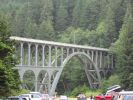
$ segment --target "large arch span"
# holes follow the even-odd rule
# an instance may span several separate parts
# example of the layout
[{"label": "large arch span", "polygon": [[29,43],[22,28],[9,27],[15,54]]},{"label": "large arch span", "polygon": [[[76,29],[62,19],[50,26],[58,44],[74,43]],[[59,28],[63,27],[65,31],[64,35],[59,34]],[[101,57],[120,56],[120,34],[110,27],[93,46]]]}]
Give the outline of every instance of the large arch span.
[{"label": "large arch span", "polygon": [[[94,84],[93,86],[94,83],[100,84],[101,80],[99,69],[92,60],[90,56],[87,54],[83,52],[75,52],[71,54],[67,57],[65,59],[63,62],[62,67],[61,65],[62,68],[58,73],[55,79],[56,79],[54,83],[53,81],[52,87],[50,93],[50,95],[54,95],[53,94],[55,90],[60,77],[63,70],[66,65],[69,61],[70,60],[75,56],[78,56],[78,58],[82,61],[80,62],[84,63],[84,68],[86,72],[89,84],[91,88],[94,88]],[[93,69],[88,69],[88,64],[87,66],[88,63],[92,65],[94,72],[95,70],[95,76],[94,73],[92,78],[89,74],[87,74],[87,70],[88,71]],[[83,60],[79,57],[80,56],[85,56],[86,58],[86,60]],[[85,61],[89,61],[88,62],[87,65]]]}]

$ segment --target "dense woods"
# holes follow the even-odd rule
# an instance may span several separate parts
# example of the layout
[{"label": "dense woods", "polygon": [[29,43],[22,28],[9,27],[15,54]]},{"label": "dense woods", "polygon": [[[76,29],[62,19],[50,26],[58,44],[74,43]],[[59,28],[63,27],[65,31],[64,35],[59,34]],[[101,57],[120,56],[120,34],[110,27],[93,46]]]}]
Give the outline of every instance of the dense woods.
[{"label": "dense woods", "polygon": [[[120,82],[124,89],[131,90],[133,89],[133,1],[131,0],[0,0],[0,14],[6,18],[9,23],[8,27],[9,27],[11,31],[11,35],[40,39],[46,40],[63,42],[77,44],[82,45],[86,45],[99,47],[110,48],[111,52],[113,52],[116,56],[116,72],[113,74],[117,74],[120,80]],[[56,90],[59,91],[69,91],[76,87],[80,85],[87,84],[86,78],[85,75],[83,75],[81,65],[77,60],[78,59],[74,58],[72,60],[64,69],[66,73],[63,73],[62,77],[60,81],[60,85],[57,86],[64,90]],[[63,80],[70,81],[70,84],[66,84],[68,82],[63,82]],[[69,75],[70,69],[75,71]],[[4,45],[3,44],[1,39],[0,45]],[[0,33],[0,36],[3,38],[2,33]],[[0,31],[2,28],[0,25]],[[78,74],[81,72],[82,75]],[[64,84],[67,88],[62,85]],[[80,76],[74,76],[78,75]]]}]

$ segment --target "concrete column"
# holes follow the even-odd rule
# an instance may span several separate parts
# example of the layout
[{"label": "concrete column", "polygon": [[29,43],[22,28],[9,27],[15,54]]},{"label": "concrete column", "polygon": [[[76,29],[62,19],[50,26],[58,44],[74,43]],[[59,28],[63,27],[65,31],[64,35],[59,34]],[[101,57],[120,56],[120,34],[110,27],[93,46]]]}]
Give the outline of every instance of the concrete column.
[{"label": "concrete column", "polygon": [[63,63],[63,47],[61,47],[61,67]]},{"label": "concrete column", "polygon": [[37,91],[37,76],[35,74],[35,91]]},{"label": "concrete column", "polygon": [[[94,61],[94,50],[93,52],[92,50],[90,55],[92,56],[90,56],[92,61]],[[90,65],[90,69],[94,68],[93,67],[92,62]]]},{"label": "concrete column", "polygon": [[57,67],[57,46],[55,46],[55,67]]},{"label": "concrete column", "polygon": [[102,57],[103,59],[102,63],[104,69],[106,66],[105,60],[106,56],[105,58],[105,53],[103,53],[103,57]]},{"label": "concrete column", "polygon": [[96,51],[95,60],[95,64],[97,68],[98,66],[98,51]]},{"label": "concrete column", "polygon": [[102,68],[102,51],[100,51],[100,66],[98,67]]},{"label": "concrete column", "polygon": [[51,67],[51,62],[52,64],[51,59],[51,46],[47,46],[49,47],[49,62],[48,67]]},{"label": "concrete column", "polygon": [[20,64],[22,67],[23,63],[23,57],[24,59],[23,55],[24,56],[23,43],[24,42],[21,42],[20,53]]},{"label": "concrete column", "polygon": [[72,53],[74,53],[74,48],[72,48]]},{"label": "concrete column", "polygon": [[31,43],[28,43],[28,66],[32,65],[31,64]]},{"label": "concrete column", "polygon": [[87,50],[87,53],[90,57],[90,52],[91,51]]},{"label": "concrete column", "polygon": [[21,89],[25,87],[22,86],[24,85],[23,80],[24,73],[22,69],[21,71],[20,68],[18,71],[20,76],[20,80],[23,84],[20,85],[20,87]]},{"label": "concrete column", "polygon": [[77,49],[77,52],[80,52],[80,49]]},{"label": "concrete column", "polygon": [[48,80],[48,93],[50,93],[51,87],[51,75],[49,75]]},{"label": "concrete column", "polygon": [[67,48],[67,57],[69,54],[69,48]]},{"label": "concrete column", "polygon": [[42,45],[42,67],[46,66],[45,65],[45,45]]},{"label": "concrete column", "polygon": [[35,65],[37,68],[38,62],[38,44],[35,44]]},{"label": "concrete column", "polygon": [[20,77],[20,81],[23,82],[24,71],[20,69],[18,70]]},{"label": "concrete column", "polygon": [[[92,69],[92,63],[89,62],[88,64],[88,68]],[[91,55],[89,50],[87,50],[87,53],[90,58],[91,58]]]},{"label": "concrete column", "polygon": [[94,60],[94,51],[91,51],[91,56],[93,62]]}]

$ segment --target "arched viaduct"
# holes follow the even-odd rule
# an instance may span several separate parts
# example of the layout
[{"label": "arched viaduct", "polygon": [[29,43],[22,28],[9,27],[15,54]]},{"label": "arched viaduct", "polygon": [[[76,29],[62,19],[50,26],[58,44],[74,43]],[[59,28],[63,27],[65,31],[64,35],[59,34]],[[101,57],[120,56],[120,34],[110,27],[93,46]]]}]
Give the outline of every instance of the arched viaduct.
[{"label": "arched viaduct", "polygon": [[[78,57],[83,64],[84,66],[85,72],[87,76],[90,87],[95,88],[96,86],[100,86],[100,84],[102,80],[106,75],[109,72],[114,68],[113,57],[113,56],[109,51],[108,49],[87,46],[83,46],[79,45],[62,43],[50,41],[41,40],[25,38],[12,36],[13,37],[10,37],[11,40],[15,40],[16,42],[15,48],[16,48],[15,54],[17,58],[20,58],[19,63],[16,67],[13,68],[18,69],[21,81],[23,82],[22,87],[25,88],[36,91],[44,92],[44,91],[49,93],[49,95],[53,95],[62,72],[63,68],[72,57]],[[25,83],[28,82],[31,84],[29,86]],[[28,78],[28,81],[25,81],[25,78]]]}]

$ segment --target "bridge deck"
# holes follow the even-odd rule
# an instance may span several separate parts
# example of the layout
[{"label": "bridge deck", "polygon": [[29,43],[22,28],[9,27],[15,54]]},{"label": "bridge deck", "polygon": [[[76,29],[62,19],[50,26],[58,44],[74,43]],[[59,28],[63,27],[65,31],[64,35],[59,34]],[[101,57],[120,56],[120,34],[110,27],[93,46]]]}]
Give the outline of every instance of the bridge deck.
[{"label": "bridge deck", "polygon": [[109,50],[105,48],[101,48],[89,46],[85,46],[72,44],[63,43],[51,41],[41,40],[35,39],[31,39],[27,38],[29,39],[20,37],[12,36],[10,38],[11,40],[15,40],[25,42],[35,43],[44,44],[54,45],[58,46],[69,47],[73,48],[71,47],[75,48],[88,49],[92,50],[105,51],[109,51]]}]

